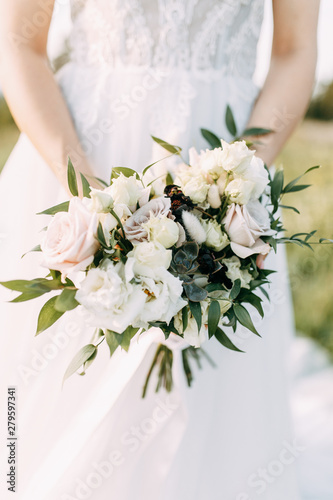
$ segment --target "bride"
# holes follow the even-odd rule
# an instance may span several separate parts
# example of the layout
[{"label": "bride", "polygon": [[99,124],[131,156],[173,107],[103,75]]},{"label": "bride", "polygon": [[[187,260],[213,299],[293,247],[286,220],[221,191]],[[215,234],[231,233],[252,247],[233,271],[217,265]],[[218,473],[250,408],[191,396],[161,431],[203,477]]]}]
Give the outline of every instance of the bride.
[{"label": "bride", "polygon": [[[261,139],[256,152],[270,166],[304,113],[312,90],[316,59],[316,31],[319,1],[273,0],[274,32],[270,71],[260,93],[252,81],[265,0],[71,0],[73,26],[70,38],[69,60],[54,76],[47,61],[46,44],[54,0],[0,0],[0,76],[2,89],[22,134],[0,178],[1,221],[1,280],[45,275],[45,269],[38,267],[38,254],[21,255],[37,244],[40,232],[49,219],[34,214],[66,199],[66,163],[69,155],[78,172],[108,180],[112,166],[128,166],[141,170],[164,153],[150,138],[151,133],[186,150],[191,146],[207,147],[199,132],[202,126],[230,140],[223,121],[227,104],[232,107],[239,131],[250,125],[275,129],[275,133]],[[265,303],[265,320],[257,324],[263,339],[250,337],[242,329],[236,332],[237,342],[247,354],[226,351],[212,339],[204,346],[216,365],[215,369],[208,363],[195,372],[194,384],[189,390],[181,370],[181,351],[176,349],[174,367],[175,388],[171,394],[149,392],[143,401],[140,396],[145,376],[154,354],[159,332],[155,329],[131,347],[129,354],[118,352],[110,360],[106,350],[84,378],[73,377],[61,388],[62,375],[75,352],[90,341],[91,333],[78,309],[68,320],[33,338],[40,300],[18,305],[5,303],[9,295],[1,289],[1,400],[4,430],[7,386],[16,386],[17,458],[16,497],[23,500],[117,499],[122,500],[254,500],[299,500],[294,467],[304,447],[295,441],[288,414],[284,353],[293,326],[284,255],[278,252],[267,265],[278,270],[271,287],[271,303]],[[6,431],[2,430],[2,478],[8,473]],[[1,498],[11,498],[8,484],[2,481]]]}]

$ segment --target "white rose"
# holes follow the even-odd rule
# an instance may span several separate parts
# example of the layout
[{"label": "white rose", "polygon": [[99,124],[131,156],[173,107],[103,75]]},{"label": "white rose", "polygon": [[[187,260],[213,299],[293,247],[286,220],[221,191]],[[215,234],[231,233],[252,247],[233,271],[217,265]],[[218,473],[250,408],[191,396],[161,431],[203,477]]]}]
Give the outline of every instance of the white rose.
[{"label": "white rose", "polygon": [[179,236],[179,229],[178,224],[171,219],[166,216],[159,217],[151,216],[147,222],[142,224],[142,228],[147,232],[148,236],[148,240],[154,242],[158,243],[162,245],[166,248],[170,248],[178,242]]},{"label": "white rose", "polygon": [[232,258],[222,260],[224,265],[225,264],[228,269],[226,276],[234,283],[237,279],[241,279],[241,287],[249,289],[250,288],[249,284],[253,279],[252,275],[246,270],[240,270],[241,263],[237,256],[230,257]]},{"label": "white rose", "polygon": [[202,224],[206,233],[206,245],[211,248],[218,252],[219,252],[229,244],[229,239],[226,233],[222,232],[221,226],[216,220],[209,219],[207,220],[202,220]]},{"label": "white rose", "polygon": [[155,217],[162,218],[171,214],[170,207],[171,209],[171,202],[170,198],[163,197],[159,197],[153,199],[133,213],[133,215],[128,219],[124,225],[125,236],[135,245],[143,241],[147,241],[148,237],[148,232],[144,229],[143,224],[147,223],[151,217]]},{"label": "white rose", "polygon": [[246,205],[239,205],[233,204],[229,206],[227,213],[222,222],[229,237],[231,242],[231,248],[236,255],[242,258],[255,254],[261,254],[265,255],[269,253],[270,249],[269,245],[260,239],[261,236],[267,236],[277,234],[270,227],[270,222],[269,215],[265,207],[257,200],[252,200]]},{"label": "white rose", "polygon": [[232,172],[235,174],[242,175],[248,168],[251,162],[254,152],[249,149],[246,145],[246,141],[237,141],[231,144],[227,142],[222,140],[223,154],[222,152],[221,163],[224,169],[228,172]]},{"label": "white rose", "polygon": [[231,203],[236,203],[241,205],[246,204],[250,201],[253,192],[255,188],[255,184],[249,180],[245,180],[241,178],[236,178],[229,183],[225,190],[225,194],[229,195]]},{"label": "white rose", "polygon": [[128,253],[128,258],[134,258],[135,264],[134,262],[133,270],[136,275],[140,275],[150,277],[154,277],[154,270],[158,267],[163,267],[166,269],[168,269],[171,263],[172,257],[172,250],[167,250],[164,246],[156,244],[152,242],[142,242],[135,246],[135,247],[132,251]]},{"label": "white rose", "polygon": [[250,163],[249,168],[242,174],[242,178],[253,183],[253,187],[251,195],[252,198],[257,199],[262,195],[266,188],[269,183],[269,176],[267,171],[262,160],[258,156],[253,156]]},{"label": "white rose", "polygon": [[143,308],[147,297],[140,285],[130,283],[133,277],[131,269],[131,261],[128,266],[121,263],[114,264],[108,260],[103,263],[101,267],[92,269],[88,271],[87,275],[80,285],[75,297],[77,301],[87,309],[91,314],[89,321],[91,325],[101,328],[106,328],[117,333],[122,333],[129,325],[133,324]]},{"label": "white rose", "polygon": [[102,190],[91,188],[90,194],[91,202],[89,206],[90,210],[99,213],[105,213],[109,212],[112,207],[113,209],[113,199],[110,191],[110,187],[109,187]]},{"label": "white rose", "polygon": [[140,276],[136,278],[140,280],[140,284],[145,293],[147,299],[140,312],[138,326],[147,326],[149,321],[162,321],[169,324],[171,320],[187,303],[181,296],[183,292],[182,283],[179,278],[175,277],[163,267],[159,267],[154,270],[154,277]]},{"label": "white rose", "polygon": [[110,193],[113,199],[115,204],[124,204],[134,209],[142,195],[142,187],[134,174],[132,177],[126,177],[121,173],[117,178],[113,179],[112,183],[109,189],[109,193]]},{"label": "white rose", "polygon": [[64,275],[73,272],[85,270],[93,261],[94,255],[100,246],[96,238],[98,222],[97,214],[91,213],[85,204],[84,200],[75,197],[70,200],[68,212],[58,212],[53,218],[46,231],[41,245],[41,249],[43,253],[43,265],[47,268],[60,271]]}]

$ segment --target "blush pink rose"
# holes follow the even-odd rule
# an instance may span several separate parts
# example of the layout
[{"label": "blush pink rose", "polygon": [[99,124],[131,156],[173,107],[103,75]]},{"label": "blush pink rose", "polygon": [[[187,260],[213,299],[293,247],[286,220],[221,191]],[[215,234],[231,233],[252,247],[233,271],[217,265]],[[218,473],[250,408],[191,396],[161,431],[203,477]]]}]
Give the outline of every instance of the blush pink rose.
[{"label": "blush pink rose", "polygon": [[48,227],[41,245],[44,259],[43,264],[47,268],[60,271],[64,276],[70,272],[83,271],[93,262],[94,255],[100,246],[96,238],[98,222],[98,215],[89,211],[84,202],[79,198],[75,197],[71,199],[68,212],[60,212],[55,215]]},{"label": "blush pink rose", "polygon": [[259,238],[266,236],[277,234],[270,227],[270,221],[268,213],[264,206],[257,200],[251,200],[248,204],[240,206],[234,203],[229,206],[227,213],[222,222],[231,242],[231,248],[236,255],[241,258],[246,258],[251,255],[256,254],[260,254],[267,255],[270,251],[271,247]]}]

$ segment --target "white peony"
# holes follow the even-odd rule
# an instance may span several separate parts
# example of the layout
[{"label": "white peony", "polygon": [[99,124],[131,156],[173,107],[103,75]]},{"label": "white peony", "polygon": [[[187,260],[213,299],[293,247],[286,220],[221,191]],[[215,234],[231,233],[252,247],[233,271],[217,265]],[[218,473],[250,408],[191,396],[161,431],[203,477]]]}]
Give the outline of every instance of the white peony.
[{"label": "white peony", "polygon": [[180,235],[179,230],[178,224],[171,219],[165,215],[161,217],[151,216],[148,221],[142,224],[142,228],[146,231],[148,236],[148,240],[162,245],[166,248],[170,248],[177,243]]},{"label": "white peony", "polygon": [[224,157],[225,156],[222,148],[217,148],[210,150],[202,151],[200,157],[200,164],[202,169],[205,173],[210,175],[214,180],[218,179],[221,175],[223,171],[224,167],[223,165]]},{"label": "white peony", "polygon": [[223,264],[225,264],[228,270],[225,275],[234,283],[237,279],[241,279],[241,287],[249,289],[250,288],[249,284],[253,279],[252,275],[246,270],[240,270],[241,263],[238,257],[234,256],[230,258],[223,260]]},{"label": "white peony", "polygon": [[216,220],[209,219],[207,220],[202,220],[202,225],[206,233],[206,245],[216,251],[219,252],[225,248],[229,243],[229,239],[226,233],[223,232],[220,224]]},{"label": "white peony", "polygon": [[152,277],[153,279],[156,268],[161,267],[168,269],[171,263],[172,257],[172,251],[167,249],[162,245],[151,242],[142,242],[135,246],[133,250],[128,253],[128,258],[134,258],[133,272],[137,275]]},{"label": "white peony", "polygon": [[200,204],[205,202],[207,197],[210,185],[207,181],[206,177],[199,167],[189,166],[185,165],[181,165],[177,171],[177,174],[174,181],[175,185],[179,185],[185,195],[190,197],[193,202]]},{"label": "white peony", "polygon": [[134,276],[133,271],[133,262],[129,260],[125,265],[120,262],[115,264],[108,260],[99,267],[89,270],[85,278],[80,285],[75,297],[77,301],[87,309],[91,314],[90,324],[94,326],[111,330],[117,333],[122,333],[130,325],[134,323],[144,306],[147,296],[140,285],[131,282]]}]

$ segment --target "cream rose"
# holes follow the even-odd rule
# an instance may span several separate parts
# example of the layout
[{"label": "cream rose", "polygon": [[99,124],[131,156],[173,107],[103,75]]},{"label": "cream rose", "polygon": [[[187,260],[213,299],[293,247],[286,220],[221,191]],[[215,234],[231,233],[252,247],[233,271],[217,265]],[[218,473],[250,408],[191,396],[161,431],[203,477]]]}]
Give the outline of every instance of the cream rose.
[{"label": "cream rose", "polygon": [[126,177],[121,173],[117,178],[113,179],[112,183],[108,191],[112,197],[115,204],[124,204],[131,208],[135,210],[137,204],[142,195],[142,187],[134,174],[132,177]]},{"label": "cream rose", "polygon": [[160,217],[153,216],[149,218],[147,222],[142,224],[142,228],[147,232],[148,236],[148,241],[156,242],[162,245],[166,248],[170,248],[178,242],[179,236],[179,229],[178,224],[171,219],[165,215]]},{"label": "cream rose", "polygon": [[152,199],[152,200],[140,208],[129,218],[127,220],[124,226],[125,235],[134,245],[148,240],[148,231],[142,226],[152,217],[162,218],[166,216],[170,215],[171,202],[170,198],[162,197]]},{"label": "cream rose", "polygon": [[270,246],[262,241],[259,237],[264,236],[274,235],[276,232],[270,229],[270,221],[268,212],[262,204],[257,200],[251,200],[248,204],[242,206],[234,204],[230,205],[226,215],[222,222],[229,237],[231,242],[231,248],[236,255],[242,258],[245,258],[253,254],[268,254],[270,250]]},{"label": "cream rose", "polygon": [[90,212],[84,201],[79,198],[75,197],[70,200],[68,212],[58,212],[53,218],[47,229],[43,240],[41,244],[41,248],[43,255],[43,265],[47,268],[60,271],[64,275],[73,272],[85,270],[93,261],[94,255],[100,246],[96,238],[98,222],[98,215]]},{"label": "cream rose", "polygon": [[254,183],[248,180],[245,180],[241,178],[236,178],[229,183],[224,191],[228,195],[231,202],[243,205],[243,204],[247,204],[250,200],[255,187]]},{"label": "cream rose", "polygon": [[172,257],[172,251],[167,249],[162,245],[151,242],[142,242],[135,246],[133,250],[128,253],[128,258],[134,258],[133,272],[137,275],[150,277],[154,278],[154,270],[159,267],[162,267],[168,269],[171,263]]},{"label": "cream rose", "polygon": [[222,232],[221,225],[215,220],[208,219],[210,220],[202,220],[202,225],[206,233],[206,240],[205,242],[207,246],[219,252],[229,244],[229,239],[226,233]]}]

